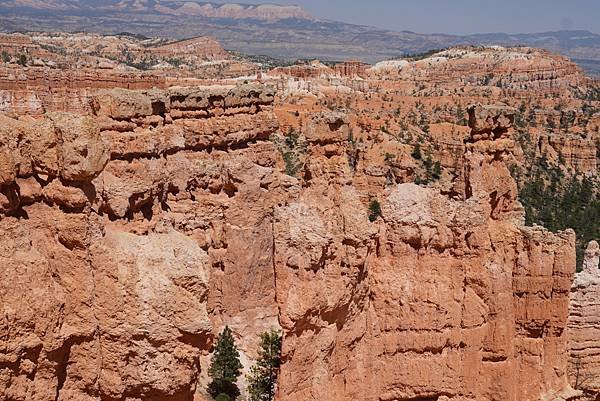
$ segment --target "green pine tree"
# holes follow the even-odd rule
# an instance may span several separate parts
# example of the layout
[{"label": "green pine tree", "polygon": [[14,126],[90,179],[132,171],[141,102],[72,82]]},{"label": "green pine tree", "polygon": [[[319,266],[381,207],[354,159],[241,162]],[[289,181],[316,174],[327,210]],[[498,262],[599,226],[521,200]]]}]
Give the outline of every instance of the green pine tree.
[{"label": "green pine tree", "polygon": [[281,362],[281,352],[282,338],[279,332],[273,330],[260,334],[260,344],[259,357],[255,365],[251,368],[251,372],[248,378],[249,385],[248,389],[251,401],[270,401],[274,400],[279,369]]},{"label": "green pine tree", "polygon": [[242,365],[239,359],[239,353],[236,347],[231,330],[226,326],[222,333],[219,335],[214,353],[211,360],[211,364],[209,370],[209,375],[212,380],[207,389],[211,396],[217,397],[223,394],[227,395],[232,400],[236,399],[240,394],[236,382],[241,373]]}]

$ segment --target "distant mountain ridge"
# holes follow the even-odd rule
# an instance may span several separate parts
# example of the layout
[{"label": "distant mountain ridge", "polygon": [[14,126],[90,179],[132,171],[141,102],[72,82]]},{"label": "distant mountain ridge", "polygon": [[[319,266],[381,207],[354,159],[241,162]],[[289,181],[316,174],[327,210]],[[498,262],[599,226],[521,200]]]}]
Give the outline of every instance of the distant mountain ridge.
[{"label": "distant mountain ridge", "polygon": [[592,74],[600,74],[600,35],[580,30],[519,34],[493,33],[471,35],[423,34],[407,31],[395,31],[315,18],[300,7],[274,4],[218,4],[207,2],[184,0],[0,0],[0,31],[37,31],[85,31],[103,33],[131,32],[136,34],[181,39],[196,36],[213,36],[227,49],[249,54],[265,55],[282,59],[315,58],[326,60],[358,59],[370,63],[395,57],[458,45],[485,45],[526,46],[543,48],[570,57]]},{"label": "distant mountain ridge", "polygon": [[48,12],[52,11],[61,12],[89,14],[121,13],[150,13],[170,15],[195,15],[210,18],[243,19],[253,19],[269,21],[290,18],[313,20],[312,16],[300,7],[274,4],[251,4],[231,3],[221,4],[209,2],[182,0],[111,0],[107,1],[93,0],[48,0],[44,1],[36,0],[7,0],[0,2],[0,8],[7,10],[11,9],[32,12],[39,11]]}]

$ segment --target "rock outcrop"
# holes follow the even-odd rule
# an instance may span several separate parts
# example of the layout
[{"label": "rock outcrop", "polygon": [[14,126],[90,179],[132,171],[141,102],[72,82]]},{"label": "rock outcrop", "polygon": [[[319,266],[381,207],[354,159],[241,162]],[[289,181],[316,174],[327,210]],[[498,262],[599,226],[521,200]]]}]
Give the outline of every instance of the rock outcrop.
[{"label": "rock outcrop", "polygon": [[0,111],[8,114],[21,115],[41,115],[45,112],[60,111],[83,113],[89,112],[88,105],[90,98],[95,91],[102,88],[113,88],[140,89],[165,88],[165,78],[158,75],[107,71],[96,69],[73,69],[59,70],[40,67],[32,67],[26,70],[19,68],[0,68]]},{"label": "rock outcrop", "polygon": [[463,200],[451,199],[436,190],[403,183],[379,195],[383,215],[373,224],[367,223],[367,210],[351,181],[351,173],[342,151],[336,154],[322,150],[336,132],[322,132],[323,141],[311,141],[309,161],[303,173],[303,187],[294,201],[276,210],[275,231],[275,262],[280,321],[284,330],[284,361],[279,391],[281,399],[374,400],[526,400],[567,399],[574,394],[567,383],[566,326],[570,286],[575,267],[574,233],[569,231],[556,235],[539,228],[522,228],[515,184],[502,160],[510,156],[512,109],[476,106],[470,110],[472,134],[466,145]]},{"label": "rock outcrop", "polygon": [[587,248],[584,259],[582,272],[578,273],[572,286],[568,332],[570,358],[569,374],[572,385],[576,388],[584,391],[590,400],[595,400],[600,393],[600,304],[598,300],[600,296],[600,272],[599,268],[600,248],[596,241],[591,241]]},{"label": "rock outcrop", "polygon": [[456,47],[441,51],[424,58],[403,63],[377,65],[368,71],[371,75],[387,77],[395,75],[407,79],[413,79],[426,83],[450,84],[457,83],[461,89],[472,85],[495,86],[503,89],[505,94],[530,100],[548,94],[560,95],[568,92],[569,87],[580,85],[587,80],[580,68],[565,57],[559,56],[544,50],[532,48],[518,48],[491,46],[487,47]]},{"label": "rock outcrop", "polygon": [[278,191],[272,179],[275,153],[266,138],[278,127],[269,108],[274,95],[263,88],[244,86],[236,88],[216,87],[143,92],[111,90],[94,96],[91,108],[97,115],[81,116],[55,112],[37,120],[3,118],[0,139],[0,278],[0,400],[193,400],[199,378],[206,380],[206,362],[214,334],[227,323],[244,339],[239,342],[246,362],[256,351],[256,333],[278,326],[272,263],[273,245],[269,212],[273,199],[265,199],[264,194]]},{"label": "rock outcrop", "polygon": [[195,37],[197,38],[188,39],[146,49],[148,53],[166,57],[184,57],[195,56],[202,59],[213,60],[222,60],[230,58],[229,52],[228,54],[215,39],[208,37]]},{"label": "rock outcrop", "polygon": [[472,133],[464,140],[463,170],[450,193],[405,182],[385,188],[364,184],[363,168],[344,113],[315,114],[302,136],[303,161],[297,178],[283,174],[284,158],[271,136],[279,126],[272,111],[273,93],[265,87],[244,85],[236,87],[199,87],[131,91],[112,88],[92,95],[88,116],[51,113],[38,120],[3,118],[0,134],[0,250],[0,400],[191,400],[201,398],[207,379],[208,357],[214,337],[226,323],[234,331],[246,369],[256,356],[257,334],[273,327],[283,331],[283,360],[278,390],[279,400],[566,400],[573,394],[567,380],[566,328],[570,289],[575,267],[574,232],[551,233],[539,227],[522,227],[522,212],[505,161],[513,156],[511,131],[514,109],[476,105],[470,109]]}]

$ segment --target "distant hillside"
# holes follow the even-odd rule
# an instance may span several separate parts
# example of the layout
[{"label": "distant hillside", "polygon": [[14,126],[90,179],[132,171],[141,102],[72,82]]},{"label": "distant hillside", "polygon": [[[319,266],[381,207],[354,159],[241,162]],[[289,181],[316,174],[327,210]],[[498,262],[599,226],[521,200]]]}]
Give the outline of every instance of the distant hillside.
[{"label": "distant hillside", "polygon": [[403,55],[464,44],[475,45],[494,44],[515,46],[522,45],[544,48],[571,57],[591,74],[600,74],[600,35],[585,31],[563,31],[513,35],[502,33],[481,34],[462,36],[442,34],[422,34],[406,31],[399,32],[315,18],[298,6],[231,4],[224,4],[179,0],[114,0],[110,1],[88,0],[0,0],[0,31],[29,31],[33,29],[44,31],[88,31],[102,33],[116,33],[125,31],[148,36],[159,36],[179,39],[197,36],[211,36],[217,38],[226,49],[252,54],[258,54],[287,59],[306,58],[318,58],[326,60],[336,60],[355,58],[370,63]]}]

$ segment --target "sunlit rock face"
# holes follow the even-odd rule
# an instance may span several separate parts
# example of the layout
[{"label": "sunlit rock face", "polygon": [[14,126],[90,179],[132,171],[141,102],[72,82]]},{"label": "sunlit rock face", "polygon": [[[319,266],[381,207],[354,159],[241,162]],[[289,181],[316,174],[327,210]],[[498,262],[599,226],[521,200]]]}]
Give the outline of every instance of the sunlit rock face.
[{"label": "sunlit rock face", "polygon": [[[573,394],[567,379],[566,328],[571,284],[575,268],[574,232],[552,234],[541,228],[522,227],[523,214],[505,161],[512,157],[512,108],[476,105],[469,109],[471,130],[463,142],[462,169],[447,192],[406,182],[382,188],[367,185],[349,158],[353,149],[347,115],[323,112],[312,117],[304,134],[306,159],[295,178],[284,173],[284,156],[271,136],[277,129],[271,89],[245,85],[236,87],[196,87],[159,90],[106,90],[92,96],[87,115],[52,113],[35,120],[4,117],[0,137],[0,297],[3,314],[0,323],[0,400],[201,400],[207,378],[208,356],[215,337],[227,323],[233,330],[246,369],[256,357],[257,334],[273,327],[283,331],[283,361],[278,388],[279,400],[565,400]],[[368,209],[376,198],[381,207]]]},{"label": "sunlit rock face", "polygon": [[598,349],[600,338],[600,305],[598,301],[600,294],[600,272],[599,267],[600,249],[596,241],[591,241],[586,249],[583,264],[583,270],[577,274],[571,290],[571,299],[569,311],[568,337],[569,343],[569,376],[572,385],[576,388],[584,391],[586,395],[593,399],[600,393],[600,353]]},{"label": "sunlit rock face", "polygon": [[[570,287],[575,267],[573,231],[552,234],[540,228],[523,228],[521,208],[516,198],[516,187],[504,163],[513,148],[511,131],[514,109],[476,105],[469,109],[472,132],[465,142],[464,171],[455,184],[458,195],[453,197],[409,183],[396,185],[381,195],[382,216],[373,224],[367,223],[367,212],[344,164],[343,153],[326,151],[328,141],[312,141],[302,189],[293,203],[275,210],[275,262],[280,319],[284,332],[284,361],[280,386],[280,399],[375,400],[520,400],[565,399],[575,394],[567,384],[566,329]],[[323,128],[323,139],[336,137]]]}]

